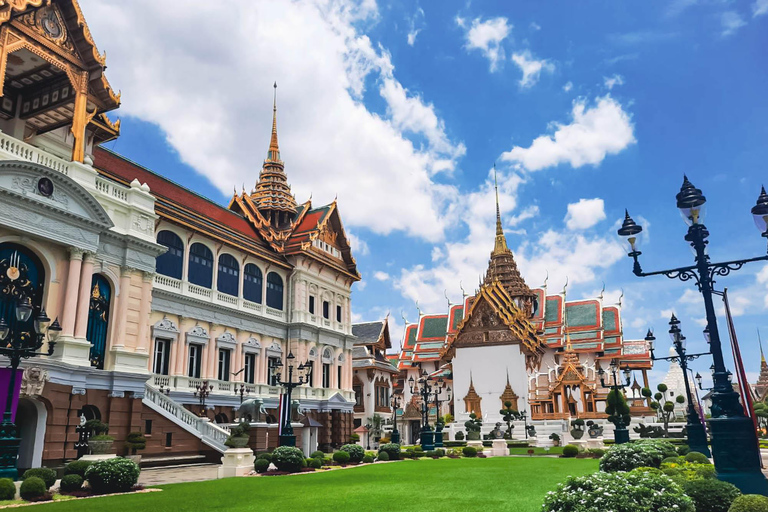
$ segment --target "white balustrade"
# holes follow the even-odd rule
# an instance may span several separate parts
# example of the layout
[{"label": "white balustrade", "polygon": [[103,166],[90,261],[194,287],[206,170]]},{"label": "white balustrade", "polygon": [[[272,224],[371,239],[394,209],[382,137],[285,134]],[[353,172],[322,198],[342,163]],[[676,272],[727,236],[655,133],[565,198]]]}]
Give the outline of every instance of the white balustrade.
[{"label": "white balustrade", "polygon": [[52,155],[47,152],[4,133],[0,133],[0,151],[5,153],[13,159],[23,160],[43,165],[68,176],[71,162]]}]

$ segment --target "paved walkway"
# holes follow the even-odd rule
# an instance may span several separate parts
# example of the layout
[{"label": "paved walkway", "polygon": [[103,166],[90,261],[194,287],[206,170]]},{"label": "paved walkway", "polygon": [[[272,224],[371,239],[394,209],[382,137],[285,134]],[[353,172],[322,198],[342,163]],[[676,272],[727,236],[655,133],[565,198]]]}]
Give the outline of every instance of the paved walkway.
[{"label": "paved walkway", "polygon": [[192,482],[216,479],[219,465],[215,464],[191,464],[193,465],[163,467],[142,469],[139,479],[139,484],[150,486],[172,483]]}]

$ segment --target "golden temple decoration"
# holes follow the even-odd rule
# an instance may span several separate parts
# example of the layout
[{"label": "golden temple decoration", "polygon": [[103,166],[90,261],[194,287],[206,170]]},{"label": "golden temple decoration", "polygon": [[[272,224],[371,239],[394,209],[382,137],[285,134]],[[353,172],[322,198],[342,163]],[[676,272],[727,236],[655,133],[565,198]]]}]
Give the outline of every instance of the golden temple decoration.
[{"label": "golden temple decoration", "polygon": [[518,402],[519,396],[515,393],[510,384],[509,379],[508,370],[507,375],[506,386],[501,396],[500,396],[502,407],[507,407],[504,405],[508,402],[512,403],[511,408],[518,411]]},{"label": "golden temple decoration", "polygon": [[11,19],[14,11],[21,12],[31,7],[33,8],[40,7],[44,5],[49,5],[51,0],[0,0],[0,23],[4,23]]},{"label": "golden temple decoration", "polygon": [[465,403],[465,412],[470,413],[475,413],[478,417],[482,418],[481,403],[482,398],[477,394],[473,384],[473,379],[470,371],[470,384],[469,389],[467,395],[463,399]]},{"label": "golden temple decoration", "polygon": [[86,41],[90,44],[93,58],[104,67],[106,60],[106,54],[101,54],[98,50],[89,29],[77,0],[72,0],[72,4],[75,10],[77,18],[77,25],[81,30]]}]

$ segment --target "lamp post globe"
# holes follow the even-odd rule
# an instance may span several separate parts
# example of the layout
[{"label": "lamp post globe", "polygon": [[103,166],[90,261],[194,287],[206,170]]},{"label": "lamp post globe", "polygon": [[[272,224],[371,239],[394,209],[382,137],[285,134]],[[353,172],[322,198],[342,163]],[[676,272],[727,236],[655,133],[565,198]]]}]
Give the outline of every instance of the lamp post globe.
[{"label": "lamp post globe", "polygon": [[[691,281],[696,284],[704,302],[710,351],[713,361],[713,379],[711,417],[708,422],[711,435],[712,451],[718,478],[733,483],[744,493],[768,495],[768,482],[761,470],[761,458],[753,421],[745,415],[738,393],[733,389],[724,359],[722,346],[717,326],[717,319],[713,295],[725,296],[725,292],[714,290],[715,280],[727,276],[747,263],[768,260],[766,255],[743,259],[713,263],[707,252],[709,232],[703,222],[706,199],[701,190],[696,188],[685,175],[683,183],[675,198],[676,204],[688,228],[684,238],[692,248],[695,256],[694,263],[688,266],[650,272],[644,272],[639,262],[640,251],[631,248],[628,254],[633,260],[633,273],[640,278],[661,275],[686,282]],[[757,203],[751,209],[753,219],[762,236],[768,238],[766,227],[768,223],[768,196],[762,188]],[[627,214],[624,223],[618,231],[619,235],[626,236]],[[682,340],[677,344],[684,348]]]}]

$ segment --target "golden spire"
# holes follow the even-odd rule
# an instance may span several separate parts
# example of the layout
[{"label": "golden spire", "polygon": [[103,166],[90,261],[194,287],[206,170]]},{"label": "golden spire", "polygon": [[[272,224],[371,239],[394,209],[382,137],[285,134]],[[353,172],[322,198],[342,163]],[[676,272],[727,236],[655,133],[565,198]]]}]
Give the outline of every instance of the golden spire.
[{"label": "golden spire", "polygon": [[760,334],[759,328],[758,327],[757,331],[759,343],[761,358],[761,363],[765,365],[766,361],[763,351],[763,349]]},{"label": "golden spire", "polygon": [[276,121],[276,92],[277,86],[276,81],[273,86],[274,87],[273,100],[273,118],[271,140],[270,140],[268,160],[276,161],[280,160],[277,132]]},{"label": "golden spire", "polygon": [[509,251],[506,239],[504,235],[500,216],[500,212],[497,179],[495,162],[493,167],[494,173],[494,181],[496,205],[496,232],[494,248],[492,255],[504,253]]}]

